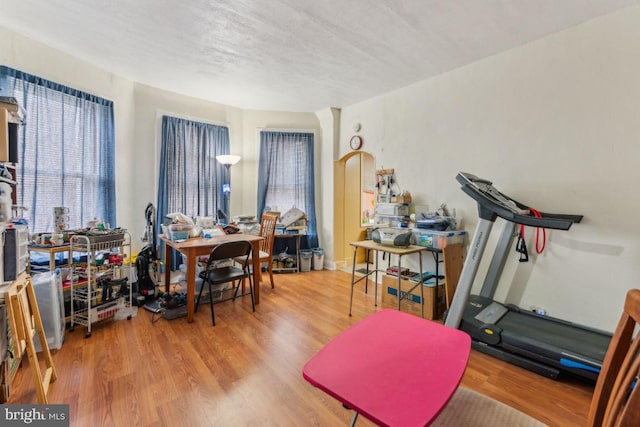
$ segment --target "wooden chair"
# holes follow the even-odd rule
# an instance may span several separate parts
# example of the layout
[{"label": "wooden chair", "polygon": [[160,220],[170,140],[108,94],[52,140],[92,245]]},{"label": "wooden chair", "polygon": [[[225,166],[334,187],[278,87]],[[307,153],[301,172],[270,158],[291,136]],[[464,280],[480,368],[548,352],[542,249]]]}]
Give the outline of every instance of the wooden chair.
[{"label": "wooden chair", "polygon": [[589,414],[588,423],[589,427],[630,426],[640,426],[640,394],[638,380],[640,372],[640,339],[638,335],[634,336],[634,331],[640,322],[640,289],[631,289],[627,294],[622,314],[607,351],[595,388]]},{"label": "wooden chair", "polygon": [[[259,257],[260,264],[267,263],[267,270],[269,274],[271,288],[275,288],[272,267],[273,266],[272,257],[273,247],[275,238],[276,224],[280,215],[279,212],[265,212],[261,217],[260,235],[265,239],[260,242],[260,252]],[[262,283],[262,269],[260,272],[260,279]]]}]

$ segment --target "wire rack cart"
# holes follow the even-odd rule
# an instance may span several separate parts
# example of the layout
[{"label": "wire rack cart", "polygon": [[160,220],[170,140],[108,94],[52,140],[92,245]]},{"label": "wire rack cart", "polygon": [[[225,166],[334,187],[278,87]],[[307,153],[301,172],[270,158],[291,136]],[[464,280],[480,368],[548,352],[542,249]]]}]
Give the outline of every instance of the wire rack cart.
[{"label": "wire rack cart", "polygon": [[132,277],[131,254],[131,238],[129,233],[125,231],[119,232],[105,232],[101,234],[73,235],[70,239],[70,250],[73,254],[74,260],[71,271],[71,312],[70,331],[73,331],[76,325],[82,325],[86,327],[85,337],[90,337],[93,323],[112,319],[116,317],[125,317],[131,320],[132,287],[128,280]]}]

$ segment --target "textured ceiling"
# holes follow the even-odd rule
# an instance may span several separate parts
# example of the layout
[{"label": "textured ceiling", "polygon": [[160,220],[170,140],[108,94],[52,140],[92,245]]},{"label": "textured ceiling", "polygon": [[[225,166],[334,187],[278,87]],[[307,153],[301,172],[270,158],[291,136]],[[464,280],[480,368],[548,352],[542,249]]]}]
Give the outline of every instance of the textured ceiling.
[{"label": "textured ceiling", "polygon": [[108,0],[0,0],[0,25],[35,40],[68,53],[128,79],[167,90],[241,108],[292,111],[316,111],[328,107],[343,107],[451,70],[483,58],[639,2],[636,0],[264,0]]}]

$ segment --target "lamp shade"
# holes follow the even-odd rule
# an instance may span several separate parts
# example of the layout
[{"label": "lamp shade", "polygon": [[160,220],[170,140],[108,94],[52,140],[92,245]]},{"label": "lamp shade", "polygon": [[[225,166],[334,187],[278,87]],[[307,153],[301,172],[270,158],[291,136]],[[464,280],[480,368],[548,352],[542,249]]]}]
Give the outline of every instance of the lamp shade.
[{"label": "lamp shade", "polygon": [[221,164],[226,166],[230,166],[234,165],[240,161],[241,157],[237,155],[232,155],[228,154],[230,155],[220,155],[216,156],[216,160]]}]

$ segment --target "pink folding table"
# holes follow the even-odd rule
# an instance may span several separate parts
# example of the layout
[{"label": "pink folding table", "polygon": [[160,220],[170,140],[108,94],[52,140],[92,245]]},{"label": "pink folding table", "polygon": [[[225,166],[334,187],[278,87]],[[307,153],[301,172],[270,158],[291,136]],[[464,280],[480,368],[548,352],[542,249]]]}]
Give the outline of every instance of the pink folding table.
[{"label": "pink folding table", "polygon": [[470,337],[461,331],[396,310],[387,309],[373,314],[343,332],[322,348],[303,368],[303,378],[355,411],[352,426],[360,414],[379,425],[388,426],[425,426],[432,422],[447,403],[457,388],[464,373],[470,355]]}]

